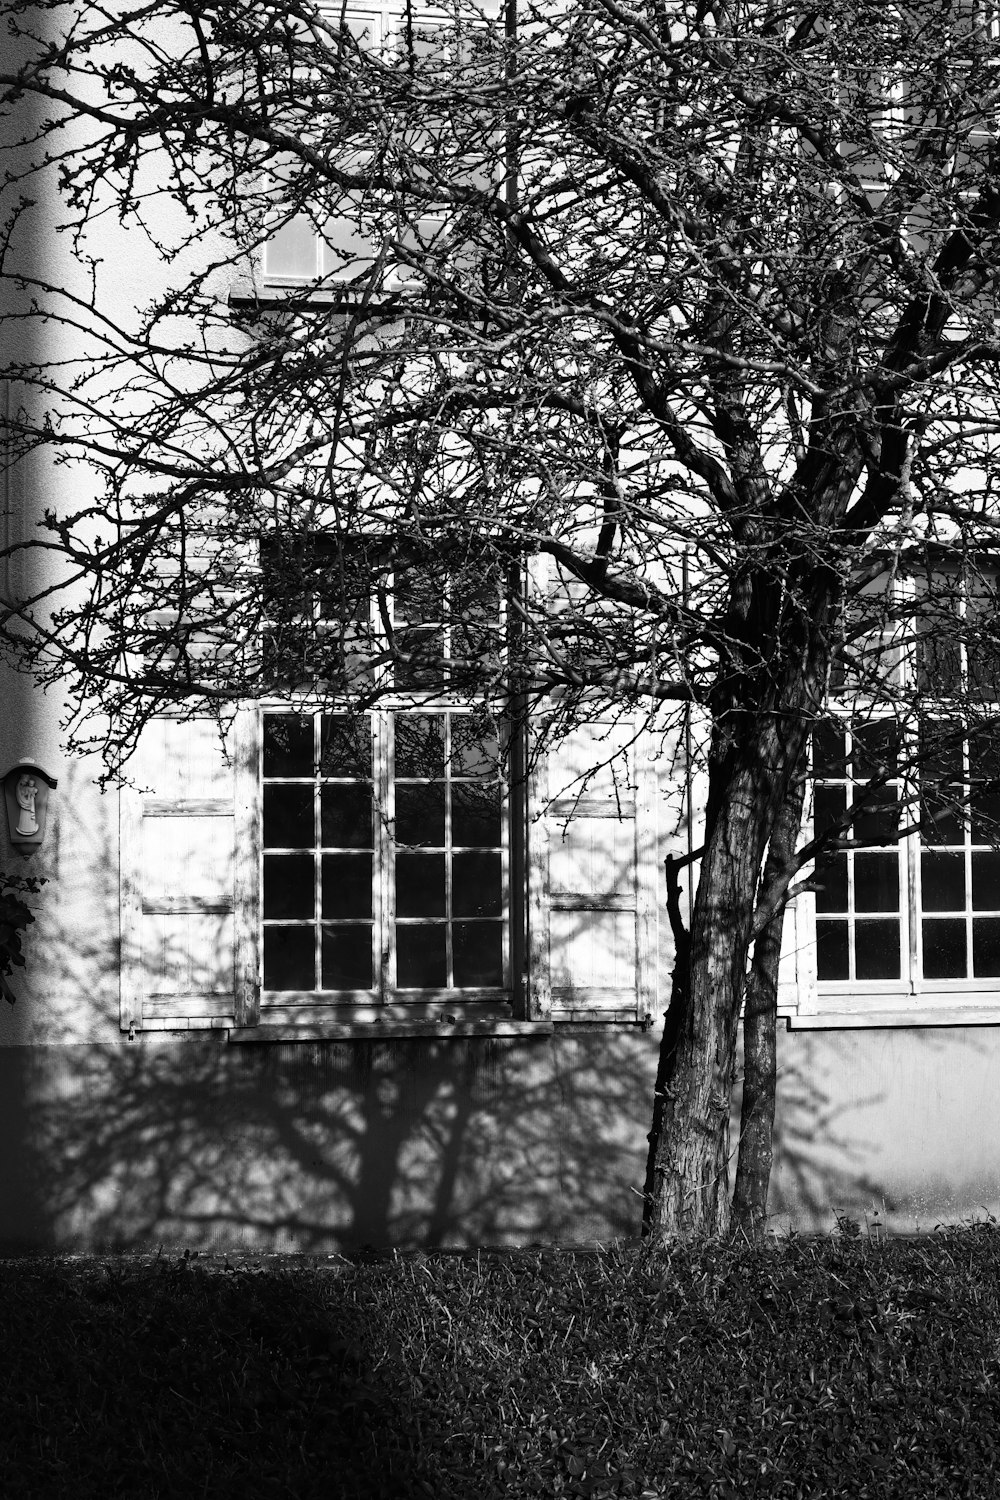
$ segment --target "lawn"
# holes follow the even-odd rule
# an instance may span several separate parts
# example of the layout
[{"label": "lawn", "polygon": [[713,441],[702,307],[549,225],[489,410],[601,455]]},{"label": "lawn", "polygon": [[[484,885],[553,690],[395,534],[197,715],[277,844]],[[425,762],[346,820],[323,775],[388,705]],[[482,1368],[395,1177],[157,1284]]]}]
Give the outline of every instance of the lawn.
[{"label": "lawn", "polygon": [[851,1232],[826,1240],[781,1240],[761,1251],[707,1244],[658,1253],[621,1245],[596,1254],[562,1251],[404,1257],[368,1263],[337,1261],[289,1268],[178,1257],[0,1262],[3,1403],[0,1419],[0,1496],[13,1497],[295,1497],[431,1497],[435,1500],[485,1500],[500,1496],[747,1497],[994,1497],[1000,1484],[1000,1229],[985,1224],[884,1244]]}]

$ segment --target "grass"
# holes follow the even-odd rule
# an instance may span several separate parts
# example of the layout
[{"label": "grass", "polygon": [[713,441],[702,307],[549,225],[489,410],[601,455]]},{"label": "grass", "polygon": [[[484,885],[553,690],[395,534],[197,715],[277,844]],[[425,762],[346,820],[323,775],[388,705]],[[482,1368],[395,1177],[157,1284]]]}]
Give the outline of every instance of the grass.
[{"label": "grass", "polygon": [[657,1254],[622,1246],[595,1255],[552,1251],[409,1258],[318,1268],[207,1270],[199,1258],[0,1262],[0,1493],[4,1497],[160,1497],[430,1497],[434,1500],[490,1500],[500,1496],[685,1497],[993,1497],[1000,1465],[1000,1231],[990,1224],[939,1233],[927,1240],[878,1242],[850,1233],[825,1241],[783,1241],[760,1251],[706,1244]]}]

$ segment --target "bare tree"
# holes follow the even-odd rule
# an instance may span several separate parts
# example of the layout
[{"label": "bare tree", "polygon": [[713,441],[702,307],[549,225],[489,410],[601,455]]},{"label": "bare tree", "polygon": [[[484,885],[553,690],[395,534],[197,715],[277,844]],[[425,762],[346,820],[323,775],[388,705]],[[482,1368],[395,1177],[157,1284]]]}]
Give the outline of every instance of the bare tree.
[{"label": "bare tree", "polygon": [[[129,9],[15,4],[0,82],[9,164],[2,245],[12,454],[43,448],[90,467],[93,503],[46,519],[22,546],[43,581],[0,613],[8,648],[45,681],[72,675],[80,703],[107,716],[76,721],[75,744],[101,742],[114,769],[151,712],[178,702],[199,713],[304,681],[360,704],[378,699],[389,670],[453,672],[517,715],[544,699],[554,734],[600,708],[639,713],[664,733],[687,715],[704,727],[705,832],[691,913],[673,904],[679,951],[660,1072],[648,1185],[653,1234],[726,1229],[728,1128],[741,1006],[748,999],[747,1097],[762,1101],[741,1141],[736,1218],[755,1235],[766,1214],[777,968],[784,906],[814,858],[846,858],[853,826],[892,791],[896,832],[944,805],[965,817],[975,790],[940,747],[969,740],[990,696],[973,671],[994,641],[997,187],[994,20],[975,0],[895,7],[842,0],[817,10],[778,3],[507,4],[501,12],[454,0],[438,14],[317,8],[303,0],[153,0]],[[802,845],[800,817],[813,729],[830,714],[831,678],[842,735],[859,716],[903,726],[894,762],[851,763],[857,793]],[[110,318],[102,233],[109,222],[159,255],[167,280],[129,320]],[[29,254],[40,180],[57,180],[80,276],[65,286]],[[426,589],[437,575],[464,627],[444,664]],[[65,360],[32,356],[31,330],[57,322],[71,343]],[[374,591],[384,628],[371,632],[366,602]],[[505,624],[482,600],[509,597]],[[929,642],[947,641],[951,665],[934,660]]]}]

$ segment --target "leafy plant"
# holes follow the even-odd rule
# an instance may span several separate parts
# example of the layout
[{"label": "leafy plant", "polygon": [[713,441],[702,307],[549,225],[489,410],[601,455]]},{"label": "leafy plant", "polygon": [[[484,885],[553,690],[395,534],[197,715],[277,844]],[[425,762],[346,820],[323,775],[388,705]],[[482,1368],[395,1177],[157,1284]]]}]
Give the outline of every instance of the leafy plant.
[{"label": "leafy plant", "polygon": [[25,963],[22,942],[23,933],[36,919],[25,897],[37,895],[45,881],[43,877],[0,872],[0,993],[12,1005],[16,998],[6,981],[6,976],[10,974],[15,966],[23,967]]},{"label": "leafy plant", "polygon": [[50,1493],[123,1498],[197,1494],[318,1500],[503,1500],[507,1497],[595,1497],[600,1500],[894,1500],[902,1494],[941,1500],[994,1495],[998,1448],[995,1416],[1000,1388],[1000,1232],[985,1223],[916,1240],[869,1241],[864,1235],[770,1242],[761,1249],[708,1241],[659,1252],[622,1244],[597,1253],[563,1250],[347,1259],[209,1254],[0,1260],[0,1416],[9,1460],[0,1459],[4,1500]]}]

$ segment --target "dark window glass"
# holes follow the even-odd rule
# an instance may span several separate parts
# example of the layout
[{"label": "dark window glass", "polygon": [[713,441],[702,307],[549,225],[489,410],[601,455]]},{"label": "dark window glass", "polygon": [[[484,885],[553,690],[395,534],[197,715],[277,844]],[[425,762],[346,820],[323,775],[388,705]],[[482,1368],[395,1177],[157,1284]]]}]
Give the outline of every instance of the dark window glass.
[{"label": "dark window glass", "polygon": [[278,990],[304,990],[311,991],[315,989],[314,927],[310,925],[297,927],[277,927],[265,925],[263,933],[263,984],[265,989]]},{"label": "dark window glass", "polygon": [[900,732],[895,722],[881,719],[854,726],[852,733],[852,758],[855,777],[867,779],[876,776],[893,775],[898,768]]},{"label": "dark window glass", "polygon": [[372,854],[322,854],[322,917],[329,918],[371,917],[372,913]]},{"label": "dark window glass", "polygon": [[402,917],[444,916],[446,912],[445,867],[445,855],[398,851],[396,855],[396,898],[397,914]]},{"label": "dark window glass", "polygon": [[495,922],[475,921],[461,921],[454,924],[453,932],[455,984],[460,987],[499,986],[503,984],[502,937],[500,924]]},{"label": "dark window glass", "polygon": [[1000,918],[978,918],[973,920],[973,954],[974,972],[977,977],[1000,977]]},{"label": "dark window glass", "polygon": [[816,726],[813,736],[814,775],[818,778],[845,778],[847,773],[845,734],[829,723],[823,722]]},{"label": "dark window glass", "polygon": [[444,720],[442,715],[432,716],[400,714],[395,717],[395,777],[437,779],[443,778],[445,757],[444,742]]},{"label": "dark window glass", "polygon": [[814,825],[816,834],[820,835],[833,825],[837,824],[846,811],[846,789],[841,787],[817,786],[814,795]]},{"label": "dark window glass", "polygon": [[367,849],[372,848],[372,791],[370,785],[327,785],[321,788],[321,836],[323,845],[346,848]]},{"label": "dark window glass", "polygon": [[817,976],[820,981],[840,981],[849,979],[849,960],[848,927],[846,922],[823,920],[818,920],[817,925]]},{"label": "dark window glass", "polygon": [[397,843],[403,845],[421,845],[443,847],[445,843],[445,787],[443,782],[427,784],[408,785],[400,784],[396,786],[395,833]]},{"label": "dark window glass", "polygon": [[353,720],[343,716],[324,715],[321,724],[320,770],[323,776],[369,780],[372,774],[372,742],[370,725],[367,720]]},{"label": "dark window glass", "polygon": [[924,852],[921,857],[921,905],[925,911],[963,911],[965,906],[965,859],[962,853]]},{"label": "dark window glass", "polygon": [[314,881],[315,869],[313,855],[299,853],[290,855],[265,854],[263,864],[263,919],[311,919],[314,915]]},{"label": "dark window glass", "polygon": [[957,805],[962,801],[962,794],[959,788],[952,796],[924,793],[921,798],[921,840],[929,845],[954,845],[963,843],[963,820]]},{"label": "dark window glass", "polygon": [[313,785],[292,785],[265,783],[263,790],[263,843],[265,848],[312,846],[314,838],[313,817]]},{"label": "dark window glass", "polygon": [[972,875],[973,907],[977,910],[1000,910],[1000,853],[993,851],[987,852],[973,852],[972,857]]},{"label": "dark window glass", "polygon": [[925,978],[949,979],[967,977],[966,939],[965,922],[960,919],[942,918],[938,919],[925,919],[922,924],[923,960],[923,972]]},{"label": "dark window glass", "polygon": [[409,573],[397,572],[395,583],[395,645],[400,654],[395,666],[395,681],[401,687],[433,684],[446,680],[445,654],[444,589],[441,580],[421,571]]},{"label": "dark window glass", "polygon": [[848,863],[846,854],[823,855],[817,860],[815,878],[817,882],[816,905],[817,911],[830,912],[846,912],[848,908]]},{"label": "dark window glass", "polygon": [[472,852],[453,855],[453,908],[455,916],[499,916],[502,911],[502,883],[501,858],[499,853]]},{"label": "dark window glass", "polygon": [[372,926],[368,924],[347,924],[335,926],[324,926],[321,931],[322,988],[326,990],[353,989],[371,990],[373,986]]},{"label": "dark window glass", "polygon": [[923,720],[920,733],[920,757],[922,842],[929,844],[961,844],[964,838],[962,806],[965,797],[964,784],[962,728],[953,721]]},{"label": "dark window glass", "polygon": [[855,856],[855,907],[858,912],[880,912],[897,911],[899,907],[899,863],[897,853],[877,854],[860,853]]},{"label": "dark window glass", "polygon": [[400,988],[444,988],[447,984],[446,928],[444,924],[410,923],[396,925],[397,960],[397,980]]},{"label": "dark window glass", "polygon": [[895,842],[899,824],[899,809],[894,790],[887,788],[875,793],[863,803],[863,809],[856,814],[852,827],[852,837],[862,844],[886,845]]},{"label": "dark window glass", "polygon": [[263,726],[263,773],[265,777],[311,777],[313,773],[313,721],[311,717],[290,715],[265,715]]},{"label": "dark window glass", "polygon": [[497,847],[501,842],[501,796],[499,785],[487,783],[454,783],[452,787],[452,842],[454,846]]},{"label": "dark window glass", "polygon": [[900,938],[898,922],[857,920],[855,927],[855,941],[856,975],[859,980],[890,980],[900,978]]}]

